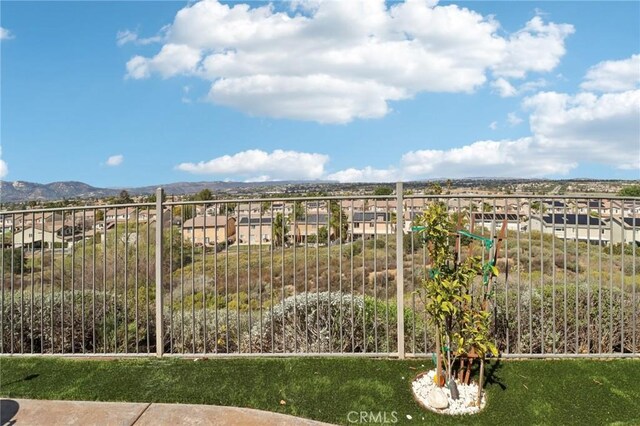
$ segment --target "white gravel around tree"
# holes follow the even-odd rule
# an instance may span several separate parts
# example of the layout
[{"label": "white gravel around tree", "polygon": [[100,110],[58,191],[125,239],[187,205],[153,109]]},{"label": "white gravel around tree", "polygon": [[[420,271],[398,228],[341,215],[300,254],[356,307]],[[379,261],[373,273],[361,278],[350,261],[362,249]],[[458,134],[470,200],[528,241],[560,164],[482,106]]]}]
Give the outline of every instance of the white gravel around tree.
[{"label": "white gravel around tree", "polygon": [[452,400],[450,390],[446,385],[441,388],[437,387],[434,380],[437,370],[433,369],[415,379],[412,384],[412,391],[415,397],[421,405],[428,409],[437,413],[451,415],[474,414],[483,409],[486,404],[486,392],[483,392],[480,408],[476,405],[478,386],[475,382],[468,385],[461,384],[456,380],[459,396],[457,400]]}]

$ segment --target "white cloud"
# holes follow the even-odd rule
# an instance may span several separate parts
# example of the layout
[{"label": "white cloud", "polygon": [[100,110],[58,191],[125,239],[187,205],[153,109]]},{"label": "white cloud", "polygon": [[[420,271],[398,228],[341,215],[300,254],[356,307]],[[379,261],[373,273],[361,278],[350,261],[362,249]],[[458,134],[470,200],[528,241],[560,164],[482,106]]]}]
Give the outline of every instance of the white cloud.
[{"label": "white cloud", "polygon": [[304,77],[293,77],[258,75],[245,77],[219,80],[214,83],[209,94],[209,99],[217,103],[243,110],[252,115],[317,121],[323,123],[347,123],[352,117],[365,118],[378,118],[386,115],[389,109],[386,101],[406,98],[407,94],[393,87],[379,85],[374,81],[348,81],[325,75],[311,75]]},{"label": "white cloud", "polygon": [[[177,75],[197,76],[211,82],[208,100],[255,115],[343,124],[354,119],[382,117],[391,110],[389,102],[411,98],[420,92],[472,92],[485,83],[489,72],[501,78],[523,77],[530,72],[547,72],[555,67],[564,53],[564,38],[574,30],[571,26],[546,23],[539,17],[534,18],[515,34],[502,36],[500,25],[495,19],[456,5],[437,5],[437,1],[410,1],[389,5],[382,0],[360,1],[333,1],[292,4],[290,10],[278,11],[270,4],[253,7],[240,3],[226,5],[214,0],[203,0],[180,10],[166,32],[166,43],[154,57],[133,56],[127,64],[127,75],[135,80],[157,74],[165,78]],[[123,40],[135,40],[138,35],[123,34]]]},{"label": "white cloud", "polygon": [[197,64],[200,60],[200,51],[185,45],[169,44],[165,44],[157,55],[152,59],[147,59],[141,56],[134,56],[127,64],[127,76],[136,79],[145,78],[150,76],[151,72],[157,72],[165,78],[171,77],[180,74],[191,74],[195,73]]},{"label": "white cloud", "polygon": [[498,122],[496,121],[494,121],[489,124],[489,128],[492,130],[496,130],[498,127]]},{"label": "white cloud", "polygon": [[138,40],[138,34],[135,32],[128,30],[124,30],[122,31],[118,31],[116,35],[116,42],[118,46],[121,46],[128,43],[134,42]]},{"label": "white cloud", "polygon": [[[513,140],[482,140],[463,146],[447,149],[420,149],[404,153],[397,164],[384,169],[371,167],[349,168],[332,172],[324,171],[330,157],[323,154],[276,150],[270,153],[259,150],[250,150],[215,158],[207,162],[179,164],[176,168],[183,171],[200,174],[217,174],[238,177],[250,181],[297,179],[326,179],[344,182],[386,182],[398,180],[413,180],[434,177],[542,177],[568,174],[582,163],[598,164],[624,170],[640,170],[640,90],[598,95],[583,92],[576,95],[552,92],[539,93],[523,100],[523,108],[530,112],[529,121],[531,135]],[[524,121],[514,113],[510,113],[507,120],[512,126]]]},{"label": "white cloud", "polygon": [[554,69],[559,63],[560,59],[566,52],[564,44],[565,38],[574,32],[574,26],[567,24],[545,23],[540,16],[536,16],[526,23],[524,28],[509,36],[502,60],[493,67],[494,75],[503,77],[522,78],[529,72],[548,72]]},{"label": "white cloud", "polygon": [[516,113],[512,112],[509,112],[507,116],[507,121],[511,127],[518,125],[523,122],[523,119],[519,117]]},{"label": "white cloud", "polygon": [[609,165],[619,169],[640,169],[640,89],[617,93],[609,93],[598,96],[591,93],[581,93],[574,96],[553,92],[543,92],[524,100],[524,106],[532,111],[529,120],[532,133],[536,136],[539,144],[549,151],[579,161],[586,161]]},{"label": "white cloud", "polygon": [[491,83],[491,87],[497,90],[501,98],[502,97],[511,97],[517,95],[518,91],[510,82],[503,78],[499,78]]},{"label": "white cloud", "polygon": [[399,179],[401,175],[395,168],[383,169],[375,169],[370,167],[366,167],[362,169],[351,168],[339,171],[328,175],[326,179],[342,182],[391,182]]},{"label": "white cloud", "polygon": [[241,177],[253,181],[299,179],[317,179],[322,178],[325,172],[324,168],[329,159],[328,155],[293,151],[275,150],[270,153],[256,149],[244,151],[231,155],[225,155],[205,162],[193,163],[182,163],[175,167],[179,170],[196,174],[214,174]]},{"label": "white cloud", "polygon": [[[475,176],[516,177],[538,177],[568,174],[581,163],[593,163],[624,170],[640,170],[640,90],[598,95],[587,93],[573,95],[551,92],[540,93],[524,100],[523,106],[531,112],[529,119],[531,135],[516,140],[478,141],[465,146],[443,150],[423,149],[404,153],[397,167],[375,170],[370,167],[359,169],[349,169],[333,173],[328,177],[341,181],[379,181],[399,179],[412,180],[433,177],[471,177]],[[510,124],[515,125],[523,120],[512,113],[507,117]],[[383,175],[386,179],[375,179]]]},{"label": "white cloud", "polygon": [[541,148],[532,137],[527,137],[516,140],[486,141],[478,141],[466,146],[445,150],[420,150],[406,153],[402,157],[401,162],[405,179],[417,179],[427,177],[460,177],[489,176],[504,177],[523,176],[538,177],[553,174],[565,174],[578,165],[573,161],[569,161]]},{"label": "white cloud", "polygon": [[608,92],[614,92],[631,90],[640,87],[640,54],[636,54],[624,60],[610,61],[604,61],[597,64],[589,69],[581,86],[584,90]]},{"label": "white cloud", "polygon": [[124,159],[124,155],[113,155],[108,158],[105,165],[113,167],[118,166],[122,163]]},{"label": "white cloud", "polygon": [[541,88],[546,86],[547,82],[543,79],[528,81],[520,85],[516,88],[512,83],[501,77],[491,82],[491,87],[495,89],[501,97],[511,97],[525,93],[535,91]]},{"label": "white cloud", "polygon": [[12,39],[15,37],[11,31],[5,28],[1,27],[0,28],[0,40],[7,40]]},{"label": "white cloud", "polygon": [[2,150],[0,146],[0,179],[1,179],[8,175],[9,171],[7,164],[2,158]]},{"label": "white cloud", "polygon": [[151,37],[143,38],[139,37],[138,31],[124,30],[118,31],[116,35],[116,42],[118,46],[122,46],[129,43],[132,43],[136,45],[147,45],[164,41],[166,37],[166,32],[169,27],[167,26],[162,27],[157,35]]}]

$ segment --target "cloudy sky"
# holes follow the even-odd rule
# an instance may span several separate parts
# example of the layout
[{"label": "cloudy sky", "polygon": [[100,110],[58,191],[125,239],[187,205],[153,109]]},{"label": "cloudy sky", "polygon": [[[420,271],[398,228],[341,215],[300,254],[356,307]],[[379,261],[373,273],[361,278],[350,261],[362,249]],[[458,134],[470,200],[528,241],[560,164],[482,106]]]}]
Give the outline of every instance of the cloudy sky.
[{"label": "cloudy sky", "polygon": [[0,178],[38,182],[76,180],[99,186],[141,186],[176,181],[326,179],[342,181],[385,181],[486,176],[567,178],[578,177],[640,179],[640,2],[445,2],[414,0],[404,2],[362,1],[227,2],[207,0],[195,2],[2,2],[0,20],[1,78],[1,125]]}]

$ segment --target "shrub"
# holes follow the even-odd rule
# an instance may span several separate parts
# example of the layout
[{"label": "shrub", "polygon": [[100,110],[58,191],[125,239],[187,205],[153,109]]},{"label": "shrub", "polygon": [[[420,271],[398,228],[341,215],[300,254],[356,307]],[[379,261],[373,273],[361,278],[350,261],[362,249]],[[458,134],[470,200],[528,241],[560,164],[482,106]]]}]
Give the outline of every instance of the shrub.
[{"label": "shrub", "polygon": [[[69,291],[63,297],[61,293],[32,294],[25,292],[24,297],[19,293],[13,293],[13,304],[10,296],[6,292],[2,305],[2,353],[28,353],[32,352],[31,341],[33,337],[33,353],[60,353],[104,352],[111,353],[135,352],[137,346],[141,352],[155,352],[155,334],[154,307],[149,307],[149,326],[147,330],[146,306],[140,297],[138,307],[139,315],[138,322],[135,321],[135,306],[132,301],[133,297],[129,294],[127,311],[124,310],[124,298],[122,294],[115,296],[111,293],[96,293],[94,300],[92,292],[76,292],[72,295]],[[147,333],[149,333],[149,345],[147,345]]]},{"label": "shrub", "polygon": [[412,254],[417,252],[421,250],[425,245],[425,241],[422,235],[414,233],[408,233],[403,235],[403,250],[405,254]]},{"label": "shrub", "polygon": [[[538,286],[529,291],[528,286],[521,289],[519,298],[515,288],[510,289],[507,299],[502,291],[496,298],[496,310],[495,329],[500,350],[506,350],[508,337],[511,353],[549,353],[553,351],[564,352],[565,346],[568,352],[588,353],[609,352],[610,347],[616,352],[633,352],[634,294],[624,293],[617,287],[609,288],[604,285],[601,292],[597,284],[578,283],[566,286],[566,311],[565,307],[565,290],[563,285],[545,285],[542,289]],[[640,321],[636,320],[635,336],[640,336]],[[518,344],[518,308],[520,313],[520,338]],[[637,339],[635,351],[640,351],[640,339]],[[529,315],[531,311],[531,331],[529,327]],[[565,336],[565,315],[567,331]]]},{"label": "shrub", "polygon": [[4,267],[3,273],[10,272],[16,274],[20,274],[24,269],[26,272],[26,259],[23,255],[22,249],[15,248],[17,249],[3,249],[2,253],[3,259],[2,259]]},{"label": "shrub", "polygon": [[185,310],[184,314],[179,310],[175,310],[171,313],[172,318],[171,327],[167,325],[165,329],[165,350],[172,353],[221,353],[246,352],[246,338],[249,328],[248,315],[244,312],[239,314],[235,311],[223,309],[216,310],[214,309]]},{"label": "shrub", "polygon": [[[393,352],[396,346],[396,322],[395,310],[380,302],[376,302],[373,298],[335,292],[322,292],[318,293],[302,293],[285,299],[283,303],[277,304],[265,316],[261,330],[259,324],[254,325],[252,329],[251,347],[253,351],[267,350],[277,352]],[[387,324],[387,308],[390,322]]]}]

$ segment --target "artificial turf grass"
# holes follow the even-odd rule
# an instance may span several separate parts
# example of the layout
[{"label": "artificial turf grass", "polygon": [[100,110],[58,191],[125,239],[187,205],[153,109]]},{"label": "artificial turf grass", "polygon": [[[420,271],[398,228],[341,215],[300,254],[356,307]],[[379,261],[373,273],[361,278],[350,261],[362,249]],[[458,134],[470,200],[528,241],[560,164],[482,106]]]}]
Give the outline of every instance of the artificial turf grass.
[{"label": "artificial turf grass", "polygon": [[83,360],[49,357],[0,357],[0,396],[20,398],[210,404],[248,407],[290,414],[344,425],[359,417],[349,412],[386,412],[388,421],[397,418],[399,424],[564,424],[640,424],[640,360],[616,360],[612,361],[570,360],[500,361],[488,365],[488,405],[480,414],[466,417],[448,417],[424,411],[413,401],[410,385],[415,375],[432,365],[424,360],[397,360],[350,358],[266,358],[214,359],[195,361],[187,359],[143,359]]}]

